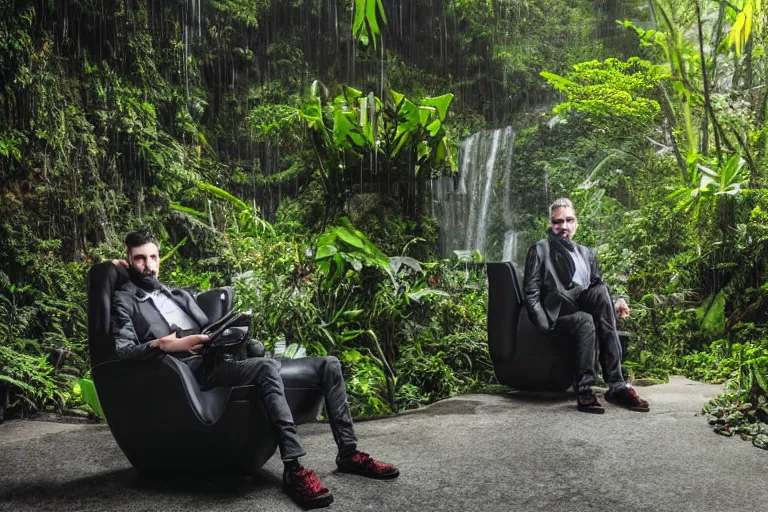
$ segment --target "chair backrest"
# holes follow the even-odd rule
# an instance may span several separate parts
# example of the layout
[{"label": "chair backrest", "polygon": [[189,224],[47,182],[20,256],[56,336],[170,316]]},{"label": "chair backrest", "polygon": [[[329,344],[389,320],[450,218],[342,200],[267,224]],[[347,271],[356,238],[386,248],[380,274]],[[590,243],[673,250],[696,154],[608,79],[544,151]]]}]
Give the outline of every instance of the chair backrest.
[{"label": "chair backrest", "polygon": [[115,265],[108,261],[91,266],[89,271],[88,284],[88,342],[91,365],[92,367],[103,362],[116,359],[115,345],[111,335],[111,306],[114,290],[127,278],[127,274],[122,274]]},{"label": "chair backrest", "polygon": [[487,325],[490,356],[495,366],[511,362],[515,355],[515,348],[520,311],[524,308],[522,290],[520,285],[517,271],[511,262],[488,262],[487,271],[489,285]]},{"label": "chair backrest", "polygon": [[195,296],[196,302],[206,315],[210,323],[216,322],[232,311],[234,306],[234,291],[232,287],[221,287],[202,292]]},{"label": "chair backrest", "polygon": [[489,286],[488,317],[488,336],[489,350],[496,376],[500,383],[519,390],[538,391],[561,391],[570,386],[572,381],[571,364],[568,354],[568,340],[553,333],[542,333],[529,320],[519,274],[515,266],[509,262],[491,262],[487,264]]}]

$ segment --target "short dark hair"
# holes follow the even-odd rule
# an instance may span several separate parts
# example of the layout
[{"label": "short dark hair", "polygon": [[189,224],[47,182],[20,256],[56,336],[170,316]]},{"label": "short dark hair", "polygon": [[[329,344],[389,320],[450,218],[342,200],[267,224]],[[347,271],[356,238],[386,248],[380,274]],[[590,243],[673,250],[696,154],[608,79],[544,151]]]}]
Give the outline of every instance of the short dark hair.
[{"label": "short dark hair", "polygon": [[159,247],[159,244],[153,234],[149,231],[145,229],[138,229],[140,230],[133,231],[127,234],[125,240],[126,248],[129,252],[133,248],[141,246],[149,243],[153,243]]}]

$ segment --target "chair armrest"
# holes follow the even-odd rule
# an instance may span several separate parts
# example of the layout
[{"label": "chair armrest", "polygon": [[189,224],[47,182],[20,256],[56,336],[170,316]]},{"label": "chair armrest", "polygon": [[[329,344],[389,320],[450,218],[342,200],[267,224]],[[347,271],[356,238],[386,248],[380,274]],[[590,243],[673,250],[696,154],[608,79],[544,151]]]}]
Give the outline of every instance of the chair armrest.
[{"label": "chair armrest", "polygon": [[93,366],[92,373],[102,407],[107,419],[137,425],[145,421],[151,421],[152,425],[144,425],[142,429],[171,429],[190,426],[190,422],[206,425],[214,425],[221,416],[230,400],[231,387],[216,387],[206,391],[202,391],[189,366],[176,358],[166,355],[147,360],[112,360]]}]

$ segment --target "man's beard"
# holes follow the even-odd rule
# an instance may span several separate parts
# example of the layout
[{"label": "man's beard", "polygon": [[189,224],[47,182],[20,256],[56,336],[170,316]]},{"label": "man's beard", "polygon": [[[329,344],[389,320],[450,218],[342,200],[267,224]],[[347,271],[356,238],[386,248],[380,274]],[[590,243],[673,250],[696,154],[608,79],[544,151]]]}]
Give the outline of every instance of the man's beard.
[{"label": "man's beard", "polygon": [[161,282],[149,271],[141,272],[132,265],[129,265],[128,269],[128,273],[131,280],[135,285],[144,290],[150,292],[161,288]]}]

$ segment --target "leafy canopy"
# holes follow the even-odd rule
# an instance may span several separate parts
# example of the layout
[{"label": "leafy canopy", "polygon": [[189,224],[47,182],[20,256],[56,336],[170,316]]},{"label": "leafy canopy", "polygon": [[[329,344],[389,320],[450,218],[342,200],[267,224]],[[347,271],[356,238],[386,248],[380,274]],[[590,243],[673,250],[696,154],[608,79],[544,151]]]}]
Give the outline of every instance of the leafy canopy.
[{"label": "leafy canopy", "polygon": [[610,58],[602,62],[594,60],[573,65],[574,70],[564,77],[545,71],[540,73],[556,89],[567,94],[567,100],[554,108],[556,114],[567,113],[581,115],[588,122],[607,128],[628,130],[637,127],[650,127],[660,114],[660,104],[651,97],[661,82],[670,77],[669,72],[662,67],[633,56],[625,62],[615,58]]}]

